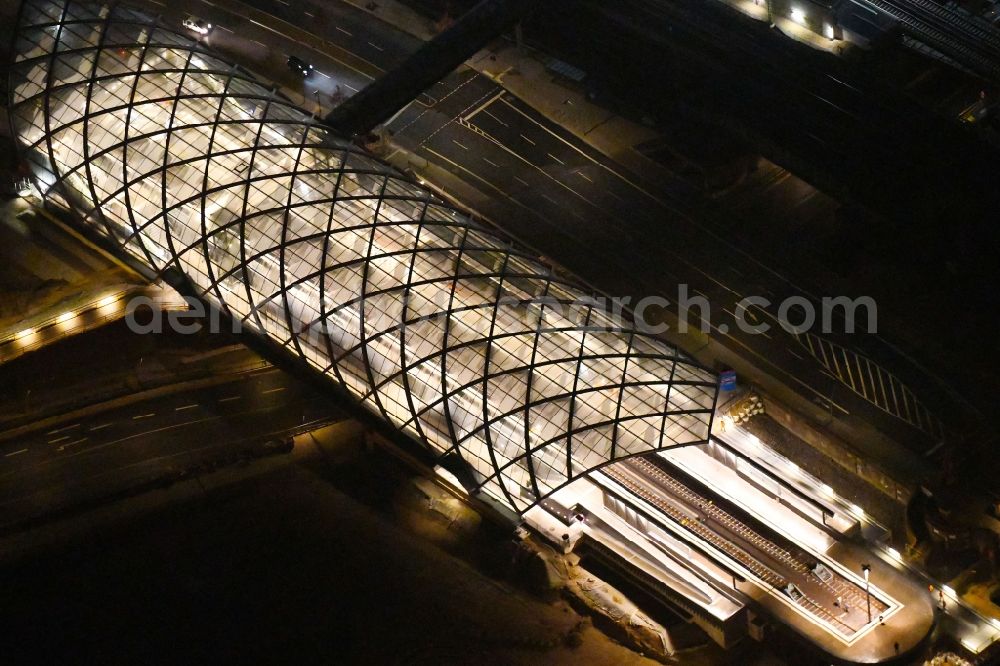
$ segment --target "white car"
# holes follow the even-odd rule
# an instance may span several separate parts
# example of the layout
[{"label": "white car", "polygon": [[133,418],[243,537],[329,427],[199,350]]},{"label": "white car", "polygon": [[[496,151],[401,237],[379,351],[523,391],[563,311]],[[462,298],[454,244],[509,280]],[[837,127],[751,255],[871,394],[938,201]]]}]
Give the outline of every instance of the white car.
[{"label": "white car", "polygon": [[201,35],[206,35],[212,30],[212,24],[198,17],[190,15],[182,21],[182,25],[186,28]]}]

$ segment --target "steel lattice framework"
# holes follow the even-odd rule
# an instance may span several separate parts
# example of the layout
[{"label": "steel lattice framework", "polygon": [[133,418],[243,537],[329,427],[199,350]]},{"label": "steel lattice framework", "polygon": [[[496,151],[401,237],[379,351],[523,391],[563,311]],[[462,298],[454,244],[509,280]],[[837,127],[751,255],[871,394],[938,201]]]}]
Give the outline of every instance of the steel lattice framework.
[{"label": "steel lattice framework", "polygon": [[666,447],[707,441],[717,389],[714,376],[662,341],[614,318],[577,286],[556,276],[533,256],[483,228],[405,176],[341,138],[247,73],[142,13],[126,7],[61,1],[27,0],[21,8],[10,81],[12,125],[47,202],[69,210],[157,272],[179,268],[201,298],[221,308],[252,332],[270,338],[353,395],[360,403],[440,455],[460,456],[481,490],[520,513],[571,479],[613,460]]}]

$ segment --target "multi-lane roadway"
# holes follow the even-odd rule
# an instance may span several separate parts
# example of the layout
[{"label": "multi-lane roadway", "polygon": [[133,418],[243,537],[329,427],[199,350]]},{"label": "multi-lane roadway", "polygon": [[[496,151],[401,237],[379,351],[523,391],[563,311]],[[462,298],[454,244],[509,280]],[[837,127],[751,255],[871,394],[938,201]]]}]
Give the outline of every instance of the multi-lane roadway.
[{"label": "multi-lane roadway", "polygon": [[63,503],[110,494],[134,484],[195,467],[207,461],[231,458],[250,446],[283,441],[289,434],[344,418],[341,410],[333,402],[275,368],[244,375],[227,382],[193,390],[184,390],[118,406],[110,402],[107,408],[82,418],[67,419],[10,437],[0,433],[0,525],[15,522],[62,507]]}]

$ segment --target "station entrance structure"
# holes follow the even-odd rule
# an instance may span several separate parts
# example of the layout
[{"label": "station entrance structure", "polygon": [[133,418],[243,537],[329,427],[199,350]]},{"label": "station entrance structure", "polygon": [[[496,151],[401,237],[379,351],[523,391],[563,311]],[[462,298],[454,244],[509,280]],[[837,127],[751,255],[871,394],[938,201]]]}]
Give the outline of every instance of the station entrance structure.
[{"label": "station entrance structure", "polygon": [[717,394],[716,377],[677,349],[611,312],[584,288],[556,274],[529,251],[516,246],[339,135],[245,71],[142,12],[126,6],[56,0],[27,0],[20,8],[9,83],[11,127],[47,205],[66,209],[127,255],[159,274],[181,274],[186,290],[228,314],[249,333],[266,338],[439,457],[461,461],[471,487],[520,514],[572,480],[616,460],[661,449],[707,442]]}]

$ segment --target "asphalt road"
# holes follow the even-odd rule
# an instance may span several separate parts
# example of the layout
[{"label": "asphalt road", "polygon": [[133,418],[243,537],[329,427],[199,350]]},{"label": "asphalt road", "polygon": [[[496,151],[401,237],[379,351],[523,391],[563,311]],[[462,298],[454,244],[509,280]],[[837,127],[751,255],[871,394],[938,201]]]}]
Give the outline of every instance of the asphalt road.
[{"label": "asphalt road", "polygon": [[[677,285],[689,285],[691,296],[703,296],[711,303],[710,330],[727,346],[765,368],[838,416],[855,414],[892,432],[902,426],[863,396],[852,393],[842,377],[831,374],[811,358],[800,337],[780,327],[777,303],[793,295],[817,302],[816,295],[802,289],[750,253],[727,240],[692,187],[679,178],[652,192],[639,179],[474,71],[466,70],[454,73],[430,90],[439,103],[430,109],[409,107],[390,124],[396,140],[496,198],[496,206],[485,212],[514,234],[604,289],[638,298],[659,293],[675,305],[678,299]],[[770,299],[770,307],[751,306],[745,319],[751,324],[768,324],[768,332],[752,333],[740,330],[737,303],[751,294]],[[828,336],[848,347],[856,342],[850,335]],[[691,326],[697,328],[699,311],[693,309]],[[835,318],[833,324],[843,326],[843,319]]]},{"label": "asphalt road", "polygon": [[114,408],[80,420],[64,422],[30,434],[0,441],[0,522],[5,523],[101,492],[113,492],[139,480],[153,478],[168,471],[180,470],[228,452],[236,452],[247,444],[281,439],[308,424],[338,420],[342,413],[332,402],[275,368],[248,375],[221,385],[159,397],[120,408]]}]

